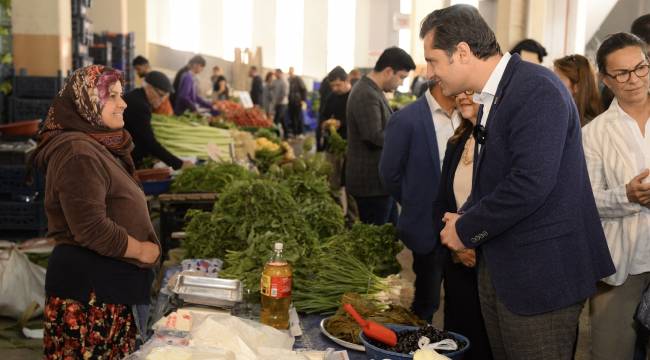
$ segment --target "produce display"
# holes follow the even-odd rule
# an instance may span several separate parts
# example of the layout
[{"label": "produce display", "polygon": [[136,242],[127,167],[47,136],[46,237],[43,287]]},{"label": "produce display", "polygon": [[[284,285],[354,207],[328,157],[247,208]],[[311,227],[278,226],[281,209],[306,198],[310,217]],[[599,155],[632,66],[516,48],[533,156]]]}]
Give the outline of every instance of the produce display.
[{"label": "produce display", "polygon": [[397,233],[395,228],[390,224],[386,224],[381,226],[377,226],[360,223],[355,223],[350,230],[350,231],[333,236],[326,243],[328,247],[340,248],[360,259],[364,260],[365,264],[371,268],[373,272],[381,276],[385,276],[399,272],[400,266],[395,257],[403,249],[403,245],[397,240]]},{"label": "produce display", "polygon": [[[431,344],[447,339],[450,339],[457,343],[458,349],[462,349],[467,345],[465,341],[456,339],[449,333],[445,331],[442,331],[430,325],[426,325],[415,330],[409,330],[397,332],[398,342],[395,347],[391,347],[382,343],[369,339],[368,342],[377,347],[388,351],[406,354],[413,353],[419,349],[418,342],[421,337],[428,337]],[[453,352],[458,350],[451,351],[447,350],[435,350],[441,354],[445,354]]]},{"label": "produce display", "polygon": [[218,163],[210,161],[205,165],[184,169],[180,175],[175,177],[171,185],[171,191],[174,193],[193,193],[208,192],[220,193],[225,186],[235,181],[249,179],[253,177],[253,173],[238,164],[230,163]]},{"label": "produce display", "polygon": [[273,126],[273,123],[260,108],[256,107],[245,109],[241,104],[227,100],[223,100],[221,101],[216,101],[215,106],[220,112],[219,118],[232,123],[240,127],[269,128]]},{"label": "produce display", "polygon": [[[351,304],[363,318],[382,324],[389,323],[394,324],[416,326],[422,326],[426,325],[426,321],[421,320],[408,309],[398,305],[390,305],[387,307],[380,307],[358,294],[351,293],[349,294],[344,294],[341,299],[341,303],[347,303]],[[337,338],[347,342],[362,345],[359,336],[361,329],[357,323],[349,316],[341,306],[334,315],[328,318],[324,325],[328,333]]]},{"label": "produce display", "polygon": [[395,91],[393,98],[389,100],[389,106],[393,109],[400,109],[408,105],[413,102],[417,99],[415,95],[396,92]]},{"label": "produce display", "polygon": [[230,145],[234,143],[230,131],[213,127],[206,125],[204,120],[200,117],[188,115],[178,116],[170,116],[153,114],[151,122],[156,139],[168,150],[173,154],[180,157],[188,157],[195,156],[201,159],[208,159],[207,144],[215,144],[220,153],[225,154],[230,154]]}]

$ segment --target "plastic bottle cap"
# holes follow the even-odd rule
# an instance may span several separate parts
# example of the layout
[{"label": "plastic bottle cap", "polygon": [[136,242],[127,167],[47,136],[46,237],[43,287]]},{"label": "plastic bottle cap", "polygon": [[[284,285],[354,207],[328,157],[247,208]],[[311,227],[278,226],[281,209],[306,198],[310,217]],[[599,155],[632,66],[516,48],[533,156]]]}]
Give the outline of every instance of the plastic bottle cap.
[{"label": "plastic bottle cap", "polygon": [[283,243],[279,242],[278,242],[274,244],[274,248],[276,251],[279,250],[283,250]]}]

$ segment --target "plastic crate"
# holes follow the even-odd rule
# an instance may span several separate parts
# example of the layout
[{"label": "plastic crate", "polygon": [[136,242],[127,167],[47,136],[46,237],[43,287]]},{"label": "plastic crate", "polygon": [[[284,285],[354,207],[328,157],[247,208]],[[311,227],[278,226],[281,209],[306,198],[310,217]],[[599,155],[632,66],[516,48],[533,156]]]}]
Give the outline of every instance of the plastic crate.
[{"label": "plastic crate", "polygon": [[46,77],[44,76],[37,76],[15,75],[13,82],[13,96],[15,97],[31,99],[46,99],[50,100],[55,97],[61,88],[63,83],[61,76]]},{"label": "plastic crate", "polygon": [[44,188],[44,177],[39,173],[33,173],[33,180],[32,184],[27,184],[27,174],[28,170],[25,165],[6,165],[4,166],[0,166],[0,195],[34,195],[38,193],[42,193]]},{"label": "plastic crate", "polygon": [[93,64],[93,59],[92,57],[80,56],[77,56],[73,57],[73,70],[75,70],[83,67],[88,66]]},{"label": "plastic crate", "polygon": [[107,65],[111,65],[112,63],[111,48],[107,46],[102,44],[103,45],[95,45],[89,48],[89,54],[93,59],[95,64]]},{"label": "plastic crate", "polygon": [[75,17],[85,17],[87,13],[88,7],[87,5],[86,7],[86,1],[82,0],[71,0],[71,4],[72,16]]},{"label": "plastic crate", "polygon": [[0,230],[33,230],[41,232],[47,230],[47,219],[45,214],[44,205],[42,200],[37,200],[28,202],[22,201],[0,201]]},{"label": "plastic crate", "polygon": [[9,117],[11,121],[15,121],[39,119],[45,119],[47,115],[50,106],[52,102],[52,98],[44,99],[29,99],[12,96],[9,99]]},{"label": "plastic crate", "polygon": [[15,165],[23,165],[23,166],[27,163],[27,159],[31,151],[35,149],[35,145],[29,143],[25,141],[0,141],[0,166]]}]

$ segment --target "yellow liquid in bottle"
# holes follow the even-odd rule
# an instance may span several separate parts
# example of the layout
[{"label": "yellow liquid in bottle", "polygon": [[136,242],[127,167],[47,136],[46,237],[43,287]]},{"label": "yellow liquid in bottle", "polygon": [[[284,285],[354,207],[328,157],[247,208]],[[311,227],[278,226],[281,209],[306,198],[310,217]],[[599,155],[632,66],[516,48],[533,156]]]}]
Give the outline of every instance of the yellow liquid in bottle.
[{"label": "yellow liquid in bottle", "polygon": [[262,276],[261,287],[261,308],[260,319],[261,323],[271,326],[277,329],[289,329],[289,309],[291,301],[291,279],[292,273],[291,266],[286,262],[270,262],[265,265]]}]

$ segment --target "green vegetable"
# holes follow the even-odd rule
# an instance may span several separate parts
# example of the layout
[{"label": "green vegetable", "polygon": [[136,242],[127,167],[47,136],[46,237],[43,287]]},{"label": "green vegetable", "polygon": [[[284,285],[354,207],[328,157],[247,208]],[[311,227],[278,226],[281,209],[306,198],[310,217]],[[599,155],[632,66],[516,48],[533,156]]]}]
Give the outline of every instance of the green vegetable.
[{"label": "green vegetable", "polygon": [[396,255],[403,249],[403,245],[397,240],[397,233],[392,224],[386,224],[381,226],[359,223],[355,223],[352,227],[349,232],[336,235],[328,239],[324,245],[325,248],[332,249],[343,249],[354,256],[358,259],[362,260],[372,269],[375,274],[382,276],[398,273],[401,268],[396,259]]},{"label": "green vegetable", "polygon": [[220,193],[226,185],[238,180],[252,179],[254,174],[238,164],[230,163],[224,163],[208,162],[206,165],[193,167],[183,170],[181,174],[175,178],[171,185],[171,191],[175,193],[210,192]]},{"label": "green vegetable", "polygon": [[224,188],[210,215],[194,216],[186,228],[187,236],[182,245],[187,251],[187,257],[214,257],[223,258],[227,251],[237,251],[246,249],[257,236],[270,232],[277,235],[293,238],[301,244],[311,243],[316,240],[316,235],[307,222],[298,205],[291,195],[291,191],[283,184],[266,179],[250,179],[233,182]]},{"label": "green vegetable", "polygon": [[220,129],[214,127],[208,126],[206,120],[199,116],[195,115],[185,114],[181,116],[169,116],[153,114],[151,123],[157,140],[168,150],[177,156],[183,157],[194,156],[205,159],[207,158],[207,144],[211,143],[216,145],[221,153],[230,154],[230,146],[233,142],[232,136],[228,130]]},{"label": "green vegetable", "polygon": [[295,280],[292,292],[292,300],[297,310],[309,313],[316,313],[325,314],[334,312],[340,304],[339,300],[343,294],[352,292],[363,294],[369,298],[390,288],[386,279],[376,276],[367,265],[345,250],[340,248],[320,250],[313,254],[314,258],[309,270],[312,274],[302,274],[298,272],[294,276]]},{"label": "green vegetable", "polygon": [[337,156],[344,156],[347,151],[347,141],[341,137],[341,136],[335,128],[329,128],[330,135],[328,141],[328,151],[333,154]]}]

